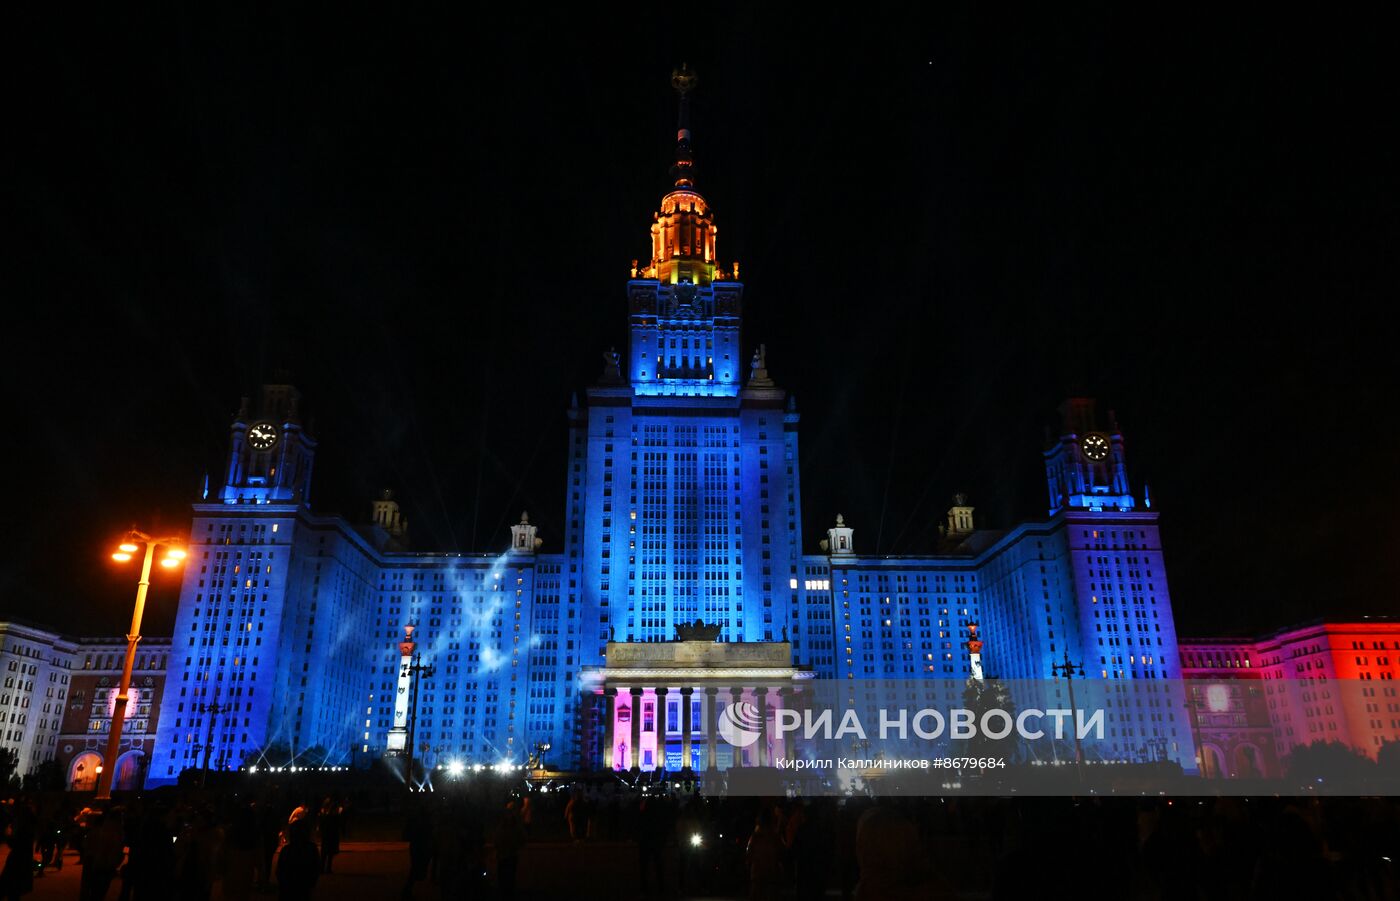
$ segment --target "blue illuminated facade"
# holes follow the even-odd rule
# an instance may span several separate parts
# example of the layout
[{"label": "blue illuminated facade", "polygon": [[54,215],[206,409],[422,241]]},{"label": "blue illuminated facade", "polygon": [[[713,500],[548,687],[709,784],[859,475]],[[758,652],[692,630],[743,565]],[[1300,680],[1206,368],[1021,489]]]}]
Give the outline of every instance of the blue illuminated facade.
[{"label": "blue illuminated facade", "polygon": [[[1161,683],[1161,698],[1147,708],[1134,696],[1131,709],[1109,711],[1107,752],[1125,760],[1172,758],[1194,771],[1194,746],[1176,680],[1182,679],[1177,640],[1156,512],[1139,508],[1127,484],[1124,439],[1111,412],[1102,424],[1093,400],[1075,397],[1062,405],[1060,437],[1044,452],[1049,518],[1001,531],[975,529],[973,508],[960,495],[949,510],[938,553],[926,556],[862,556],[856,553],[854,530],[839,520],[828,532],[823,555],[804,557],[804,581],[811,609],[830,609],[836,644],[832,660],[824,655],[822,625],[810,618],[803,623],[801,660],[810,661],[822,675],[842,679],[964,679],[972,675],[965,645],[971,623],[979,625],[983,670],[990,678],[1045,679],[1068,658],[1088,679],[1147,680]],[[821,602],[812,603],[811,587],[824,590]]]},{"label": "blue illuminated facade", "polygon": [[[427,762],[523,762],[538,742],[550,743],[552,764],[586,767],[599,757],[593,707],[579,689],[580,668],[603,664],[607,641],[657,642],[675,639],[677,626],[703,619],[728,642],[791,641],[794,662],[830,679],[966,678],[968,625],[980,624],[983,669],[992,677],[1045,679],[1067,653],[1091,679],[1180,679],[1176,640],[1155,511],[1139,508],[1127,480],[1122,436],[1111,416],[1101,424],[1091,400],[1066,403],[1060,439],[1044,452],[1049,517],[1004,531],[978,530],[966,499],[957,498],[935,554],[896,557],[859,555],[853,528],[838,518],[817,549],[802,541],[796,406],[768,374],[765,348],[743,343],[744,290],[737,264],[719,265],[713,214],[694,184],[684,100],[672,186],[653,219],[650,262],[633,265],[627,288],[631,342],[625,353],[605,353],[602,377],[568,411],[568,468],[563,545],[546,554],[525,516],[502,553],[448,555],[410,552],[398,506],[388,494],[375,501],[370,526],[315,514],[309,504],[315,442],[304,429],[295,388],[266,385],[256,404],[245,402],[232,426],[226,478],[195,510],[150,783],[165,784],[200,761],[210,704],[229,708],[215,717],[214,756],[241,761],[278,742],[298,753],[320,746],[331,763],[349,764],[383,754],[392,717],[400,641],[407,624],[435,673],[419,684],[417,741]],[[1192,767],[1191,735],[1180,704],[1115,713],[1111,743],[1123,757],[1170,755]]]},{"label": "blue illuminated facade", "polygon": [[[148,778],[153,785],[171,782],[185,767],[198,767],[208,727],[205,710],[218,703],[213,734],[214,755],[239,762],[269,746],[284,744],[297,753],[320,747],[330,762],[346,765],[383,751],[391,718],[403,625],[415,624],[419,648],[437,672],[420,686],[418,736],[434,753],[494,762],[523,758],[526,735],[558,735],[570,692],[554,678],[565,614],[560,603],[561,562],[534,554],[534,528],[526,522],[513,527],[513,547],[500,555],[415,554],[400,550],[404,534],[396,503],[389,497],[376,502],[374,523],[366,527],[312,513],[305,501],[285,503],[261,494],[235,494],[218,502],[195,504],[188,563],[172,643],[165,711],[172,719],[160,725]],[[235,436],[230,472],[237,472],[239,449]],[[271,385],[272,395],[291,389]]]}]

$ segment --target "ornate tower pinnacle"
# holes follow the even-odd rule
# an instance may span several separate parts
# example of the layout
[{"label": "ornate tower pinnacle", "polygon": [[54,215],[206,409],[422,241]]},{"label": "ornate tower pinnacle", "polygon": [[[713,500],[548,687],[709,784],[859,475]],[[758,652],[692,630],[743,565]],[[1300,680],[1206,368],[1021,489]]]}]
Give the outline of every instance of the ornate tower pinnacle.
[{"label": "ornate tower pinnacle", "polygon": [[645,269],[645,277],[657,279],[662,285],[709,285],[716,278],[715,227],[707,202],[695,189],[695,177],[691,143],[689,96],[697,82],[697,76],[686,64],[672,72],[672,84],[678,94],[678,123],[675,161],[670,170],[673,181],[672,189],[663,197],[660,210],[654,217],[652,228],[652,258],[650,266]]},{"label": "ornate tower pinnacle", "polygon": [[695,88],[698,78],[684,62],[680,68],[673,70],[671,82],[679,96],[676,160],[671,170],[675,187],[693,187],[693,162],[690,143],[691,139],[689,116],[689,93]]},{"label": "ornate tower pinnacle", "polygon": [[690,67],[683,65],[672,72],[671,82],[678,95],[678,122],[675,161],[671,169],[672,180],[650,225],[651,250],[647,261],[633,260],[627,289],[631,318],[631,339],[625,365],[621,357],[605,354],[604,376],[596,388],[619,392],[629,387],[638,395],[737,396],[743,387],[745,366],[740,350],[743,284],[738,279],[738,264],[732,264],[733,278],[717,264],[715,222],[706,200],[696,189],[691,149],[690,96],[698,80]]},{"label": "ornate tower pinnacle", "polygon": [[529,522],[528,512],[522,512],[519,524],[511,526],[511,545],[510,552],[516,554],[534,554],[543,541],[537,537],[537,528]]}]

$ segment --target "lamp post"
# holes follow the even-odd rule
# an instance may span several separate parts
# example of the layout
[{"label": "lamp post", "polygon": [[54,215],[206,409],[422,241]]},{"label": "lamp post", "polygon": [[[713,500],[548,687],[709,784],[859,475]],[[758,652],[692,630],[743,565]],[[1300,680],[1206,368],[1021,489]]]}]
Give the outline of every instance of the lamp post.
[{"label": "lamp post", "polygon": [[1078,726],[1078,717],[1073,686],[1073,681],[1076,675],[1080,678],[1085,678],[1082,662],[1078,663],[1070,661],[1067,648],[1064,652],[1063,663],[1051,665],[1052,675],[1057,678],[1063,674],[1067,682],[1072,721],[1071,726],[1074,735],[1077,765],[1083,766],[1084,758]]},{"label": "lamp post", "polygon": [[[234,709],[232,704],[218,704],[218,688],[216,687],[213,704],[199,704],[195,709],[202,714],[208,715],[207,733],[203,749],[203,760],[201,771],[200,786],[202,790],[206,785],[210,758],[213,748],[213,735],[217,717],[221,714],[225,714]],[[221,760],[227,749],[223,748],[221,752]]]},{"label": "lamp post", "polygon": [[110,798],[129,695],[130,682],[138,643],[141,639],[140,630],[155,552],[158,547],[165,547],[165,556],[160,562],[164,568],[173,569],[179,566],[186,556],[182,539],[175,537],[154,538],[133,528],[112,555],[112,559],[121,563],[128,562],[144,543],[145,549],[141,575],[138,584],[122,673],[114,706],[104,758],[104,766],[100,769],[96,800],[106,800]]},{"label": "lamp post", "polygon": [[408,667],[408,671],[412,674],[412,680],[410,692],[410,705],[408,721],[408,732],[406,745],[407,759],[405,777],[409,791],[413,791],[414,747],[418,701],[418,685],[421,677],[432,677],[436,672],[434,664],[421,664],[421,652],[414,654],[413,664]]}]

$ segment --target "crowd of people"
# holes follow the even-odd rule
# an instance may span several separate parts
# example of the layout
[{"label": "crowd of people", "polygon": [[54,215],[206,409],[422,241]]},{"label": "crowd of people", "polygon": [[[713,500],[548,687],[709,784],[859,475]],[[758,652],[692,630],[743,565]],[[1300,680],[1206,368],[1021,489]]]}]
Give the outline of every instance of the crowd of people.
[{"label": "crowd of people", "polygon": [[[515,898],[523,860],[568,867],[569,853],[593,855],[617,865],[606,896],[685,897],[693,894],[806,901],[834,894],[865,901],[963,897],[1022,898],[1059,888],[1080,897],[1164,898],[1397,897],[1392,862],[1400,852],[1400,806],[1392,799],[933,798],[885,799],[710,798],[666,786],[630,787],[615,781],[582,782],[545,791],[503,779],[482,779],[424,793],[310,794],[264,786],[259,792],[148,793],[105,805],[78,806],[65,794],[17,796],[0,804],[0,822],[9,852],[0,876],[0,901],[20,898],[64,866],[65,849],[81,867],[81,899],[209,899],[218,881],[222,899],[245,899],[270,892],[285,900],[333,896],[321,879],[334,868],[348,824],[359,817],[407,845],[406,871],[394,890],[404,898]],[[527,866],[539,898],[540,867]],[[574,896],[587,898],[590,886],[579,883]]]},{"label": "crowd of people", "polygon": [[[346,810],[340,800],[327,796],[321,804],[296,803],[288,814],[286,804],[266,797],[249,801],[233,795],[185,799],[167,792],[74,809],[66,795],[28,795],[6,799],[0,813],[8,853],[0,879],[0,899],[10,901],[32,891],[36,880],[63,869],[65,849],[75,851],[81,871],[79,894],[82,901],[102,901],[116,881],[121,901],[156,899],[208,899],[217,880],[222,882],[222,898],[233,900],[251,898],[255,890],[276,891],[281,899],[310,898],[320,874],[330,872],[339,849],[340,828]],[[312,842],[313,829],[321,844]]]}]

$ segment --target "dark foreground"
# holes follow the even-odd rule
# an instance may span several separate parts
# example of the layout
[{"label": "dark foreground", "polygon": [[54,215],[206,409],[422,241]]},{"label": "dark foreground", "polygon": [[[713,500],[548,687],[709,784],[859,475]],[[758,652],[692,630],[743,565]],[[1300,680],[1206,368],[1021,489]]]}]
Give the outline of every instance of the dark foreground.
[{"label": "dark foreground", "polygon": [[22,794],[0,808],[7,841],[0,897],[176,899],[307,898],[339,899],[642,898],[873,899],[1075,897],[1098,898],[1397,898],[1393,863],[1400,854],[1400,804],[1391,798],[1260,799],[844,799],[708,799],[677,792],[644,794],[615,784],[542,792],[509,780],[484,778],[428,793],[247,782],[218,791],[148,792],[99,811],[71,793]]}]

